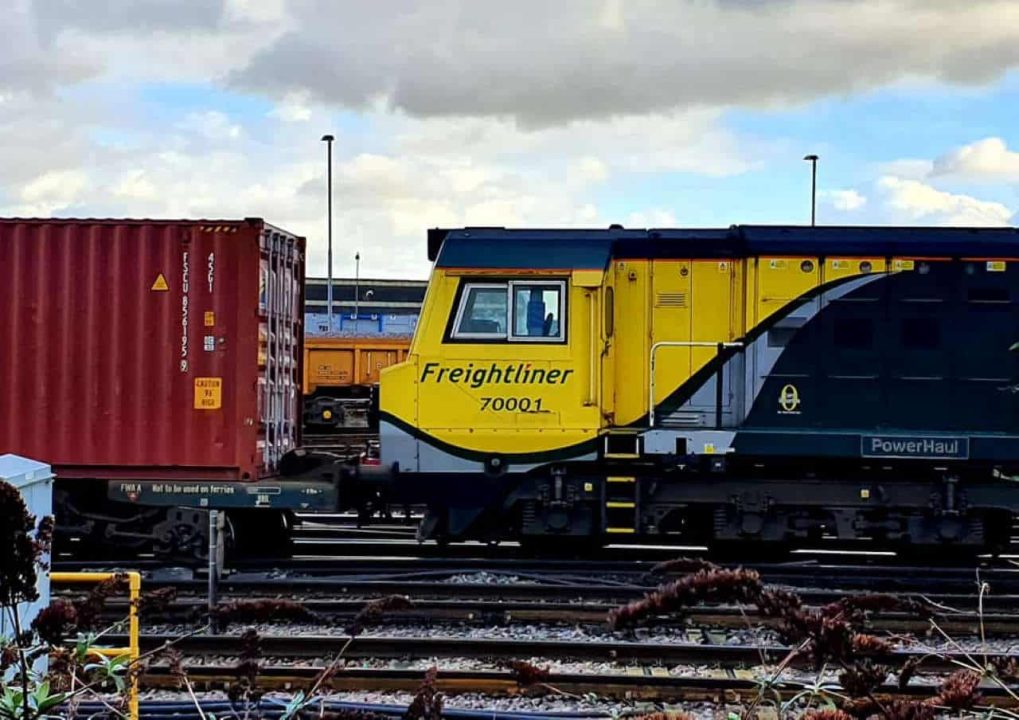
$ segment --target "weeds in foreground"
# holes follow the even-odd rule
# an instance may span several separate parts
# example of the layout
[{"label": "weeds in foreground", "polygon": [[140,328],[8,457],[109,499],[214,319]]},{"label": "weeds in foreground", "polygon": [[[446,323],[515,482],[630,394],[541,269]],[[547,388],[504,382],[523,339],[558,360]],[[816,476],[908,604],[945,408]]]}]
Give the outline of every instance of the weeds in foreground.
[{"label": "weeds in foreground", "polygon": [[[319,693],[331,677],[341,671],[342,655],[356,635],[389,612],[412,606],[408,598],[396,595],[366,604],[349,629],[349,637],[333,662],[306,688],[284,701],[265,698],[258,684],[261,667],[260,637],[253,628],[243,631],[244,648],[227,692],[233,712],[217,717],[204,711],[177,645],[181,640],[209,629],[205,625],[132,661],[128,656],[105,658],[91,650],[109,632],[122,631],[127,619],[101,627],[108,600],[127,591],[127,577],[119,575],[93,586],[87,594],[73,600],[59,598],[39,612],[27,628],[22,621],[21,607],[38,600],[37,581],[40,573],[49,570],[44,560],[49,551],[54,526],[50,517],[36,523],[16,489],[0,480],[0,611],[15,629],[11,639],[0,638],[0,720],[74,720],[85,702],[90,704],[89,720],[123,720],[128,717],[128,691],[132,680],[145,672],[154,660],[163,660],[180,688],[188,694],[202,720],[261,720],[264,716],[289,720],[314,717],[323,720],[377,720],[382,717],[371,713],[327,710]],[[220,624],[316,620],[316,616],[299,603],[290,600],[274,599],[223,603],[212,614]],[[437,688],[437,669],[430,669],[405,716],[412,720],[435,720],[441,716],[444,698]],[[172,590],[149,592],[137,603],[138,614],[158,616],[175,598]],[[48,671],[37,671],[36,661],[49,656]]]},{"label": "weeds in foreground", "polygon": [[[977,658],[955,646],[966,662],[954,661],[960,668],[942,681],[929,698],[921,699],[879,699],[878,695],[895,668],[891,661],[896,648],[889,640],[865,632],[864,625],[872,612],[897,611],[925,620],[950,643],[954,641],[938,627],[927,604],[914,599],[881,594],[854,595],[818,608],[807,607],[795,592],[765,586],[756,570],[726,569],[699,560],[689,561],[681,559],[657,566],[663,571],[690,570],[687,574],[665,584],[641,599],[613,610],[607,619],[614,630],[652,624],[663,615],[680,615],[702,602],[729,603],[753,607],[761,618],[778,619],[778,636],[793,648],[768,678],[761,680],[758,695],[743,716],[748,717],[772,694],[780,714],[792,718],[797,711],[811,720],[837,720],[879,718],[886,720],[932,720],[941,710],[962,711],[975,709],[981,701],[979,689],[983,680],[990,680],[1019,702],[1019,696],[1013,688],[1019,667],[1013,658]],[[777,687],[782,675],[795,660],[809,661],[820,679],[794,695],[791,700],[783,703]],[[925,658],[914,658],[902,665],[897,677],[898,686],[905,689]],[[822,682],[821,677],[829,666],[839,670],[838,685]],[[999,717],[1019,718],[1015,713],[995,709]],[[980,583],[980,615],[982,619],[982,599],[987,587]],[[981,639],[985,638],[981,619]]]},{"label": "weeds in foreground", "polygon": [[[15,630],[10,637],[0,639],[0,720],[44,720],[76,717],[83,701],[97,702],[104,710],[93,718],[126,718],[127,697],[131,681],[154,653],[146,654],[133,663],[128,656],[111,658],[96,654],[92,649],[105,634],[123,627],[127,619],[100,630],[100,617],[108,597],[126,590],[125,578],[117,576],[95,586],[82,598],[72,601],[60,599],[43,609],[27,627],[23,620],[24,604],[39,601],[37,586],[39,574],[48,570],[47,556],[52,543],[53,518],[44,518],[38,522],[28,511],[18,491],[8,483],[0,482],[0,611]],[[41,670],[41,660],[50,660],[47,671]]]}]

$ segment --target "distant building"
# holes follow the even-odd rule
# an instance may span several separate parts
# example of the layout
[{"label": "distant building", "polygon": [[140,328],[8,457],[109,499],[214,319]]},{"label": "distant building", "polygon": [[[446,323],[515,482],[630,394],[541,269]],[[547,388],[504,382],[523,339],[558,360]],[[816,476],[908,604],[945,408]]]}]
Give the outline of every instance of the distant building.
[{"label": "distant building", "polygon": [[333,321],[331,330],[327,323],[327,280],[323,278],[307,278],[305,294],[305,327],[307,335],[374,336],[411,336],[416,326],[428,281],[402,280],[360,279],[356,284],[358,297],[357,315],[355,319],[355,280],[351,278],[333,278]]}]

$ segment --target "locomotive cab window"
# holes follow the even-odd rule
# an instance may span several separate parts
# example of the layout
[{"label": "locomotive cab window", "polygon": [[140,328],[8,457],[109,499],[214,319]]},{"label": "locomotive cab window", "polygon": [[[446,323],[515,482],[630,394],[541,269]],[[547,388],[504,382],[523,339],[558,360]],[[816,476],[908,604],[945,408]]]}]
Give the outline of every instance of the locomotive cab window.
[{"label": "locomotive cab window", "polygon": [[530,280],[501,283],[469,283],[464,287],[453,326],[452,339],[461,340],[532,342],[563,342],[565,338],[565,281]]},{"label": "locomotive cab window", "polygon": [[509,340],[539,342],[557,342],[563,340],[562,313],[562,302],[564,283],[560,281],[550,282],[540,282],[514,281],[509,284],[512,301],[512,333]]},{"label": "locomotive cab window", "polygon": [[454,337],[466,339],[505,339],[507,334],[507,292],[505,284],[468,284],[464,290],[456,322]]}]

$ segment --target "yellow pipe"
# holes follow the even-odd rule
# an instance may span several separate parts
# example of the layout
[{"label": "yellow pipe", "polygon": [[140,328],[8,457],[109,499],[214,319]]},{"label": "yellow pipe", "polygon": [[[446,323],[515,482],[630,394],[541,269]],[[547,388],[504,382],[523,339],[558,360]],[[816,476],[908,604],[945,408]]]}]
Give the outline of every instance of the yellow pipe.
[{"label": "yellow pipe", "polygon": [[[54,572],[50,574],[51,581],[57,583],[98,583],[118,577],[127,576],[130,602],[128,619],[129,623],[129,648],[90,648],[88,652],[106,657],[117,657],[128,654],[133,666],[140,659],[140,624],[137,610],[141,589],[141,574],[134,571],[124,573],[96,572]],[[132,673],[129,697],[129,712],[131,720],[138,720],[140,713],[137,673]]]},{"label": "yellow pipe", "polygon": [[50,576],[52,582],[72,583],[81,582],[95,583],[112,579],[118,576],[127,575],[130,573],[90,572],[53,572]]}]

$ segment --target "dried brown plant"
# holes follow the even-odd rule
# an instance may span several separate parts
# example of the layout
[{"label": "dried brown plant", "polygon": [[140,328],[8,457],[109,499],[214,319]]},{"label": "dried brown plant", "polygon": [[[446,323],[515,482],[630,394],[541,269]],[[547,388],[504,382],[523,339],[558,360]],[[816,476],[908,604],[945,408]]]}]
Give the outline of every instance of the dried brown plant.
[{"label": "dried brown plant", "polygon": [[974,706],[979,700],[980,696],[978,690],[981,680],[981,676],[973,671],[964,669],[955,672],[945,679],[940,686],[938,694],[933,698],[932,703],[936,705],[949,707],[955,709],[968,709]]},{"label": "dried brown plant", "polygon": [[77,631],[78,625],[78,613],[73,603],[63,598],[54,598],[49,605],[38,613],[31,626],[41,640],[51,645],[60,645]]},{"label": "dried brown plant", "polygon": [[540,667],[527,661],[517,660],[513,660],[505,664],[510,670],[515,680],[520,687],[526,687],[538,684],[547,683],[550,678],[550,672],[548,668]]},{"label": "dried brown plant", "polygon": [[319,620],[318,616],[298,601],[280,598],[267,598],[254,600],[238,600],[221,603],[215,607],[212,614],[222,630],[233,624],[284,622],[313,622]]},{"label": "dried brown plant", "polygon": [[433,666],[426,673],[422,683],[404,715],[405,720],[441,720],[444,702],[442,694],[438,692],[436,685],[437,675],[437,668]]},{"label": "dried brown plant", "polygon": [[810,710],[800,716],[800,720],[853,720],[853,717],[844,711],[836,708],[819,709]]},{"label": "dried brown plant", "polygon": [[409,597],[395,594],[373,600],[366,603],[346,628],[347,635],[354,636],[359,635],[369,626],[377,622],[388,613],[413,608],[413,603]]},{"label": "dried brown plant", "polygon": [[656,563],[649,571],[651,575],[690,573],[692,572],[717,570],[721,568],[712,562],[699,558],[693,558],[682,557]]}]

